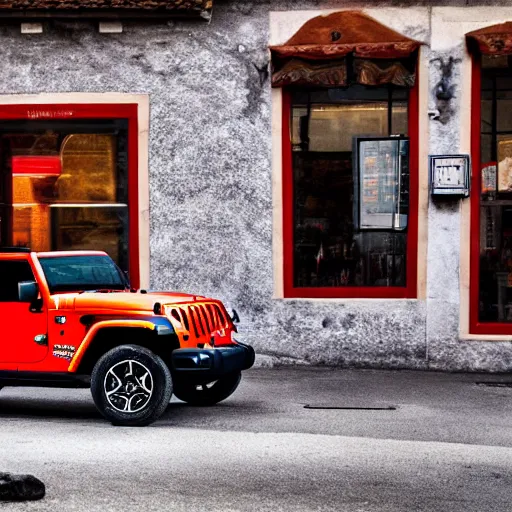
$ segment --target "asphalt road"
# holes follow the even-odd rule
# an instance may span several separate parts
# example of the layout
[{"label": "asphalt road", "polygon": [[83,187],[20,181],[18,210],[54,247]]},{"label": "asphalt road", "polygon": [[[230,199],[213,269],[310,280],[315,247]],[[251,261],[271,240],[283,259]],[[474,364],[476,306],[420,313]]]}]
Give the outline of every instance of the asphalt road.
[{"label": "asphalt road", "polygon": [[[512,387],[489,387],[475,382],[511,383],[512,376],[493,376],[408,372],[348,371],[303,368],[299,369],[257,369],[246,372],[240,388],[232,398],[212,408],[194,409],[174,399],[162,419],[148,428],[114,428],[98,415],[87,390],[67,390],[6,388],[0,391],[0,471],[28,472],[42,479],[47,485],[47,496],[41,502],[0,504],[0,511],[172,511],[176,510],[241,511],[444,511],[512,511]],[[303,407],[346,407],[350,409],[309,409]]]}]

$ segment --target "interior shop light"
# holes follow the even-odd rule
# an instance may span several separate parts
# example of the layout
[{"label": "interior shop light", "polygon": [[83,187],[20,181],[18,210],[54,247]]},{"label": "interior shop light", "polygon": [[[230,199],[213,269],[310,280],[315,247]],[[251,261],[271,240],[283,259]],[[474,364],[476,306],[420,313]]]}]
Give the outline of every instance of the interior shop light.
[{"label": "interior shop light", "polygon": [[62,162],[60,156],[12,156],[12,172],[13,176],[27,176],[42,177],[53,176],[57,177],[60,176],[62,169]]}]

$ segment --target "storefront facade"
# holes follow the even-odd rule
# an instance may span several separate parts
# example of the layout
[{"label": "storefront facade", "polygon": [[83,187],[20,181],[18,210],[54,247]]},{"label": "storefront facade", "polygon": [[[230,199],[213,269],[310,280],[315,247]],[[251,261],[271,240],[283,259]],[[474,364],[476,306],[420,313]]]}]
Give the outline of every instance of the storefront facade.
[{"label": "storefront facade", "polygon": [[[512,27],[499,25],[512,19],[511,7],[428,6],[386,7],[332,3],[319,10],[316,2],[221,2],[203,2],[193,21],[171,13],[167,19],[124,20],[122,33],[99,33],[96,21],[42,18],[43,34],[21,34],[19,24],[6,22],[0,33],[6,64],[0,85],[1,243],[32,246],[35,250],[94,248],[107,250],[141,288],[180,290],[219,297],[238,311],[240,337],[255,346],[262,364],[320,364],[357,367],[500,371],[512,370],[512,184],[508,169],[512,139]],[[431,195],[429,155],[470,157],[471,185],[468,196]]]}]

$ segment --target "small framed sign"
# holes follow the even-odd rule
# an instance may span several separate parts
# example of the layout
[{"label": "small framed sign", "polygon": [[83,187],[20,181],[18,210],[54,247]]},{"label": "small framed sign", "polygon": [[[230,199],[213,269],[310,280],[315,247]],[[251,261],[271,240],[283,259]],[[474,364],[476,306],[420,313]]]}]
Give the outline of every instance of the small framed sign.
[{"label": "small framed sign", "polygon": [[469,155],[430,155],[429,160],[431,187],[431,195],[444,195],[469,197],[470,177],[469,164],[470,162]]}]

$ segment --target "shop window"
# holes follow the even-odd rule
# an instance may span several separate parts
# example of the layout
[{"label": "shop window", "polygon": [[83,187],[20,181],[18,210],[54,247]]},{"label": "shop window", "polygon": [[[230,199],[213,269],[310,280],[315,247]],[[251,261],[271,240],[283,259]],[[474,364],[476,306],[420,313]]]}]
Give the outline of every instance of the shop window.
[{"label": "shop window", "polygon": [[320,298],[348,297],[361,298],[415,298],[417,286],[418,179],[417,175],[418,133],[417,94],[418,84],[416,68],[420,43],[394,31],[360,11],[342,11],[311,19],[286,43],[272,47],[272,85],[282,88],[283,106],[282,139],[283,161],[283,214],[284,296]]},{"label": "shop window", "polygon": [[472,59],[471,146],[472,161],[471,212],[470,294],[470,319],[469,332],[473,334],[500,335],[512,335],[512,21],[480,29],[466,34],[467,47]]},{"label": "shop window", "polygon": [[0,170],[2,186],[0,190],[1,216],[1,244],[28,247],[35,251],[70,250],[105,250],[123,270],[129,271],[133,282],[138,283],[137,216],[137,175],[136,122],[136,108],[130,105],[110,108],[106,106],[97,109],[85,105],[71,107],[45,106],[40,117],[33,114],[38,109],[28,110],[22,107],[3,107],[4,119],[0,118]]},{"label": "shop window", "polygon": [[296,89],[285,92],[284,168],[285,248],[285,292],[287,296],[308,297],[414,297],[416,292],[417,179],[414,162],[416,138],[411,142],[408,125],[417,123],[415,107],[415,91],[403,88],[353,86],[324,90]]},{"label": "shop window", "polygon": [[472,228],[474,243],[478,248],[478,258],[476,271],[477,281],[473,287],[477,307],[473,313],[475,330],[490,333],[512,332],[512,56],[499,56],[483,55],[480,60],[478,86],[476,97],[480,107],[479,138],[479,150],[480,172],[476,173],[477,183],[473,190],[475,211],[478,222]]},{"label": "shop window", "polygon": [[407,247],[407,223],[409,211],[409,156],[407,132],[408,91],[403,89],[383,88],[367,89],[360,85],[347,88],[291,93],[291,131],[293,190],[293,287],[298,288],[376,287],[406,287]]}]

